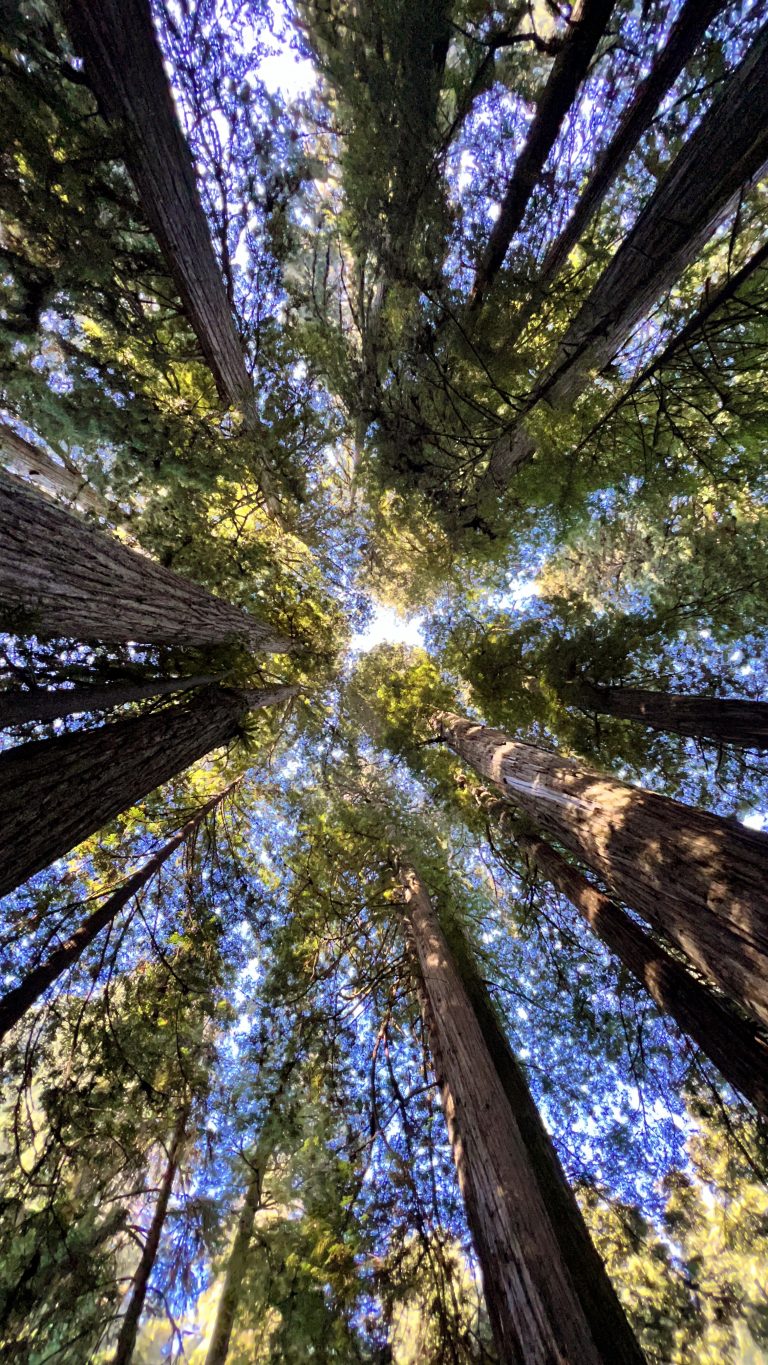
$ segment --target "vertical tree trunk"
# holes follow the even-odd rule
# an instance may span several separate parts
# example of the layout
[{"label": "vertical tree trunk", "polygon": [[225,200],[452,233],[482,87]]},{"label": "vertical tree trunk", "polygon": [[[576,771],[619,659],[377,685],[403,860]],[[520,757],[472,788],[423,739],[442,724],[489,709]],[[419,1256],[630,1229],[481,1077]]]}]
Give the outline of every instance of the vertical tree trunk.
[{"label": "vertical tree trunk", "polygon": [[133,1278],[128,1305],[122,1321],[112,1365],[130,1365],[134,1352],[139,1322],[143,1309],[150,1280],[156,1259],[170,1199],[177,1172],[192,1103],[187,1102],[180,1111],[172,1137],[152,1219],[142,1254]]},{"label": "vertical tree trunk", "polygon": [[214,684],[220,680],[220,675],[191,675],[187,677],[154,679],[143,682],[115,682],[49,690],[43,689],[0,691],[0,730],[32,722],[47,722],[78,714],[106,711],[120,705],[187,691]]},{"label": "vertical tree trunk", "polygon": [[641,723],[653,729],[760,751],[768,750],[768,702],[738,698],[716,698],[704,696],[677,695],[666,692],[625,687],[601,686],[580,682],[564,694],[565,703],[575,701],[592,710]]},{"label": "vertical tree trunk", "polygon": [[759,1112],[768,1118],[768,1044],[753,1024],[736,1015],[702,982],[697,979],[606,895],[588,881],[582,872],[539,836],[525,833],[514,826],[505,803],[487,793],[489,814],[495,820],[502,834],[510,839],[561,895],[571,902],[596,935],[617,956],[624,967],[645,988],[658,1007],[678,1025],[712,1061],[729,1084],[747,1098]]},{"label": "vertical tree trunk", "polygon": [[477,309],[502,265],[514,237],[519,228],[548,157],[560,132],[561,126],[588,71],[590,63],[615,7],[615,0],[577,0],[569,19],[569,29],[538,101],[536,113],[517,161],[486,248],[476,272],[470,299],[470,308]]},{"label": "vertical tree trunk", "polygon": [[193,647],[241,641],[254,651],[283,652],[291,646],[267,626],[227,602],[87,525],[84,521],[0,472],[0,627],[10,630],[24,624],[40,636],[65,637],[83,641],[159,643]]},{"label": "vertical tree trunk", "polygon": [[555,838],[598,875],[620,899],[668,936],[683,950],[698,969],[757,1021],[768,1024],[768,836],[726,819],[624,783],[552,752],[512,740],[502,732],[446,712],[434,718],[435,729],[454,751],[506,799],[526,813],[547,836]]},{"label": "vertical tree trunk", "polygon": [[[552,407],[565,406],[576,398],[589,375],[604,368],[653,305],[693,261],[733,207],[744,186],[759,178],[768,159],[768,24],[764,26],[744,59],[728,80],[659,183],[632,230],[626,236],[566,332],[552,366],[530,395],[527,414],[542,400]],[[536,446],[524,416],[494,444],[487,470],[478,483],[478,496],[496,493],[507,485],[517,468],[532,456]]]},{"label": "vertical tree trunk", "polygon": [[0,1040],[34,1006],[44,993],[63,972],[76,963],[102,930],[111,924],[120,911],[150,882],[158,871],[180,846],[190,839],[209,813],[216,809],[238,783],[231,784],[201,807],[195,815],[92,913],[86,917],[68,938],[51,952],[40,965],[27,973],[18,985],[0,997]]},{"label": "vertical tree trunk", "polygon": [[108,508],[104,500],[75,469],[55,462],[42,447],[34,445],[18,434],[7,422],[0,418],[0,454],[4,466],[24,480],[33,480],[37,486],[84,510],[103,516],[108,514]]},{"label": "vertical tree trunk", "polygon": [[271,1098],[259,1138],[248,1160],[250,1172],[243,1204],[237,1220],[235,1234],[227,1264],[222,1292],[217,1307],[216,1317],[205,1360],[205,1365],[225,1365],[228,1355],[232,1332],[240,1300],[243,1279],[247,1266],[256,1213],[260,1207],[263,1178],[271,1146],[270,1125],[276,1109],[284,1093],[289,1078],[298,1058],[294,1054],[286,1057],[279,1074],[277,1086]]},{"label": "vertical tree trunk", "polygon": [[192,158],[181,128],[153,24],[149,0],[64,0],[63,9],[76,52],[84,59],[86,76],[105,118],[124,132],[124,154],[147,220],[157,238],[191,324],[223,398],[238,408],[251,405],[252,387],[213,249],[208,226],[199,195]]},{"label": "vertical tree trunk", "polygon": [[[535,1365],[641,1362],[643,1357],[631,1333],[597,1255],[588,1252],[589,1240],[543,1128],[539,1128],[538,1143],[548,1149],[546,1178],[531,1158],[515,1107],[510,1102],[421,877],[410,865],[399,868],[407,921],[422,980],[425,1019],[470,1228],[481,1265],[486,1298],[500,1360]],[[543,1187],[554,1179],[561,1187],[557,1209],[569,1208],[568,1230],[578,1225],[580,1247],[586,1258],[580,1263],[564,1251],[565,1229],[556,1225]]]},{"label": "vertical tree trunk", "polygon": [[478,308],[501,268],[533,194],[566,115],[588,70],[615,6],[615,0],[577,0],[569,20],[569,30],[552,67],[536,108],[536,114],[517,161],[497,218],[473,281],[469,307]]},{"label": "vertical tree trunk", "polygon": [[40,741],[26,743],[0,754],[0,895],[6,894],[81,842],[127,808],[213,750],[233,741],[248,710],[274,704],[295,693],[296,689],[283,687],[261,692],[215,688],[200,693],[191,701],[148,714],[120,720],[94,730],[83,730]]},{"label": "vertical tree trunk", "polygon": [[246,1269],[256,1213],[261,1202],[262,1171],[260,1166],[254,1164],[246,1189],[244,1201],[237,1220],[235,1235],[227,1264],[222,1292],[218,1304],[214,1326],[205,1360],[205,1365],[224,1365],[227,1359],[232,1332],[239,1303],[243,1277]]},{"label": "vertical tree trunk", "polygon": [[663,48],[656,56],[648,75],[640,84],[625,108],[615,132],[596,162],[570,217],[547,253],[530,302],[515,323],[515,335],[519,336],[524,323],[560,272],[570,253],[586,229],[656,114],[661,102],[695,52],[707,29],[719,12],[726,8],[726,0],[685,0]]}]

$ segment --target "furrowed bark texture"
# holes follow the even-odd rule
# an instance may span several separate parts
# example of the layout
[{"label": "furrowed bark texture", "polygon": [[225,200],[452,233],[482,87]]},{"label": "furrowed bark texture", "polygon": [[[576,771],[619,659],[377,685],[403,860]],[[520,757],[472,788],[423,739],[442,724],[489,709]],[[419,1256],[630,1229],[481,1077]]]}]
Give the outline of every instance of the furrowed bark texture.
[{"label": "furrowed bark texture", "polygon": [[477,308],[502,265],[514,236],[521,224],[532,195],[567,114],[588,71],[589,65],[615,7],[615,0],[578,0],[570,17],[568,34],[554,62],[538,103],[535,116],[516,164],[485,251],[476,273],[470,300],[470,308]]},{"label": "furrowed bark texture", "polygon": [[726,7],[724,0],[685,0],[664,47],[657,55],[647,77],[641,82],[622,115],[614,135],[597,159],[593,170],[566,225],[547,253],[537,283],[539,296],[557,276],[571,251],[585,230],[654,117],[662,100],[695,52],[707,29],[719,12]]},{"label": "furrowed bark texture", "polygon": [[[601,686],[579,683],[573,690],[573,699],[592,710],[644,724],[651,728],[698,739],[720,742],[744,749],[768,751],[768,702],[748,699],[677,695],[652,690]],[[564,697],[567,702],[572,698],[570,692]]]},{"label": "furrowed bark texture", "polygon": [[547,837],[554,838],[597,874],[617,897],[675,942],[699,970],[758,1022],[768,1024],[768,836],[737,823],[630,785],[544,749],[511,740],[504,733],[445,712],[435,717],[436,730],[455,753],[507,800],[521,809]]},{"label": "furrowed bark texture", "polygon": [[[742,188],[761,177],[768,158],[768,28],[765,24],[740,66],[735,70],[658,185],[636,223],[597,282],[560,343],[553,366],[530,396],[528,414],[541,401],[564,407],[578,395],[590,373],[599,372],[614,357],[635,327],[698,254],[735,205]],[[493,446],[487,471],[479,483],[478,495],[504,489],[517,468],[534,454],[535,442],[523,418]]]},{"label": "furrowed bark texture", "polygon": [[139,1263],[133,1277],[129,1302],[122,1321],[112,1365],[130,1365],[134,1353],[139,1323],[156,1258],[181,1155],[191,1106],[188,1102],[180,1111],[173,1133],[152,1219]]},{"label": "furrowed bark texture", "polygon": [[84,730],[20,745],[0,755],[0,895],[4,895],[77,845],[107,822],[200,759],[236,738],[247,711],[279,702],[295,692],[296,688],[279,688],[262,692],[216,688],[199,693],[193,700],[149,714],[119,720],[95,730]]},{"label": "furrowed bark texture", "polygon": [[84,60],[86,76],[105,118],[123,129],[125,158],[150,227],[156,236],[183,303],[184,308],[224,401],[247,410],[252,404],[252,386],[211,242],[207,220],[200,200],[192,158],[179,122],[147,0],[63,0],[62,8],[76,52]]},{"label": "furrowed bark texture", "polygon": [[5,467],[25,480],[31,480],[41,489],[85,510],[102,516],[107,515],[109,510],[105,501],[76,470],[56,462],[46,451],[23,438],[10,426],[0,419],[0,456]]},{"label": "furrowed bark texture", "polygon": [[117,682],[51,690],[41,689],[0,691],[0,730],[32,722],[47,722],[73,715],[106,711],[120,705],[191,690],[217,683],[219,675],[198,675],[133,683]]},{"label": "furrowed bark texture", "polygon": [[12,629],[19,616],[40,636],[73,638],[80,641],[160,643],[192,647],[241,641],[255,652],[283,652],[292,647],[267,626],[231,604],[93,528],[73,514],[24,487],[8,475],[0,471],[0,622]]},{"label": "furrowed bark texture", "polygon": [[492,810],[502,834],[511,839],[549,882],[573,904],[590,927],[665,1013],[698,1045],[720,1071],[726,1081],[749,1100],[761,1114],[768,1116],[768,1043],[753,1024],[735,1014],[620,908],[545,840],[508,827],[501,801]]},{"label": "furrowed bark texture", "polygon": [[467,944],[463,941],[456,965],[508,1103],[526,1149],[533,1173],[560,1247],[560,1251],[603,1359],[639,1362],[643,1357],[597,1250],[592,1241],[575,1197],[561,1166],[551,1139],[544,1126],[522,1070],[511,1049]]},{"label": "furrowed bark texture", "polygon": [[567,1265],[519,1127],[424,884],[414,868],[404,865],[399,869],[406,918],[423,985],[424,1015],[460,1184],[482,1272],[486,1298],[500,1360],[531,1365],[602,1362],[641,1362],[642,1356],[627,1329],[627,1342],[612,1337],[607,1354],[597,1345]]},{"label": "furrowed bark texture", "polygon": [[169,840],[78,926],[68,939],[55,948],[39,966],[26,974],[18,986],[7,992],[0,999],[0,1040],[34,1006],[48,988],[61,974],[76,962],[104,928],[110,924],[120,912],[152,879],[156,873],[178,848],[192,836],[209,813],[217,808],[237,783],[230,785],[207,803]]}]

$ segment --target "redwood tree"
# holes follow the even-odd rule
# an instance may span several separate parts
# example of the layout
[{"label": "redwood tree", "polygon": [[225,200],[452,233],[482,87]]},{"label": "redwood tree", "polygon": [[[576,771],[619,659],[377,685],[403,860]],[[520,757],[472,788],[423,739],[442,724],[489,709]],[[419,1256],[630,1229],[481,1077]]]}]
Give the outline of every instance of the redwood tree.
[{"label": "redwood tree", "polygon": [[[768,159],[768,25],[764,25],[742,62],[730,77],[659,183],[631,231],[627,234],[562,338],[553,363],[532,391],[524,412],[529,412],[542,400],[553,406],[565,406],[578,395],[589,374],[608,365],[634,328],[698,254],[734,206],[743,188],[759,177]],[[497,491],[506,486],[516,469],[533,455],[536,444],[523,415],[493,446],[488,467],[477,488],[480,494]]]},{"label": "redwood tree", "polygon": [[235,739],[249,710],[274,704],[296,693],[294,687],[280,687],[264,691],[217,688],[202,690],[193,700],[150,713],[119,720],[96,729],[82,730],[20,745],[0,755],[0,895],[6,894],[81,842],[126,809],[212,751]]},{"label": "redwood tree", "polygon": [[150,883],[158,871],[180,846],[190,840],[206,817],[220,805],[238,783],[232,783],[202,806],[191,819],[108,897],[99,908],[86,917],[68,937],[49,953],[45,960],[26,974],[18,985],[0,997],[0,1040],[27,1013],[61,974],[76,962],[104,928],[110,925],[123,908]]},{"label": "redwood tree", "polygon": [[566,702],[573,700],[591,710],[638,722],[655,729],[703,740],[717,741],[745,749],[768,750],[768,702],[735,697],[688,696],[661,691],[619,686],[605,686],[581,682],[564,692]]},{"label": "redwood tree", "polygon": [[768,1023],[768,836],[721,817],[630,785],[541,747],[512,740],[504,733],[451,713],[439,713],[433,720],[439,736],[502,796],[527,814],[542,833],[555,839],[591,869],[626,904],[675,941],[696,967],[758,1021]]},{"label": "redwood tree", "polygon": [[291,645],[252,616],[118,541],[92,528],[84,521],[0,471],[0,621],[8,628],[17,627],[20,619],[39,636],[67,637],[82,641],[161,643],[190,647],[241,642],[253,651],[284,652]]},{"label": "redwood tree", "polygon": [[702,1050],[718,1068],[726,1081],[753,1103],[757,1110],[768,1117],[768,1043],[756,1026],[733,1011],[618,905],[588,880],[582,872],[544,839],[517,826],[506,803],[485,792],[483,804],[502,835],[511,841],[524,854],[533,871],[537,871],[575,907],[592,930],[619,959],[623,967],[645,988],[653,1000]]},{"label": "redwood tree", "polygon": [[426,888],[415,868],[404,862],[398,869],[405,914],[423,988],[423,1012],[470,1227],[482,1270],[486,1300],[500,1360],[527,1362],[641,1362],[643,1358],[588,1234],[520,1072],[516,1073],[521,1092],[511,1103],[509,1086],[504,1084]]},{"label": "redwood tree", "polygon": [[12,689],[0,692],[0,730],[32,722],[47,722],[77,714],[107,711],[121,705],[187,691],[213,684],[219,680],[217,675],[191,675],[187,677],[159,678],[141,682],[114,682],[53,689],[37,688],[28,690]]}]

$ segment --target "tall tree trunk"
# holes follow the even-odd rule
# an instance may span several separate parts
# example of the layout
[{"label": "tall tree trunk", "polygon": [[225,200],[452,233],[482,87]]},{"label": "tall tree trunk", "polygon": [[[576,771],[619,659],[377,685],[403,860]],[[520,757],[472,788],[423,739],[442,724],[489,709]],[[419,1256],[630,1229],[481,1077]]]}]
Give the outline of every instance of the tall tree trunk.
[{"label": "tall tree trunk", "polygon": [[[616,354],[635,327],[698,254],[735,205],[741,190],[759,177],[768,159],[768,24],[763,27],[743,61],[728,80],[659,183],[632,230],[626,236],[561,341],[553,365],[533,391],[526,407],[527,414],[542,400],[552,407],[565,406],[576,398],[590,374],[601,370]],[[496,493],[507,485],[517,468],[531,457],[537,447],[523,416],[492,448],[489,465],[478,486],[478,496]]]},{"label": "tall tree trunk", "polygon": [[564,693],[566,703],[575,702],[592,710],[641,723],[651,728],[684,736],[728,744],[744,749],[768,751],[768,702],[741,698],[726,698],[672,694],[666,692],[617,686],[600,686],[580,681]]},{"label": "tall tree trunk", "polygon": [[119,720],[94,730],[83,730],[17,746],[0,755],[0,895],[4,895],[66,853],[126,809],[206,755],[235,739],[247,711],[276,703],[296,693],[294,686],[262,691],[215,688],[199,693],[193,700],[145,715]]},{"label": "tall tree trunk", "polygon": [[[738,292],[768,261],[768,241],[754,251],[740,269],[727,277],[720,286],[714,289],[707,287],[704,302],[658,354],[642,370],[581,442],[574,453],[578,454],[581,450],[625,403],[641,389],[645,383],[662,370],[692,343],[700,342],[706,335],[707,323],[727,304],[736,298]],[[720,321],[719,326],[729,326],[727,318]]]},{"label": "tall tree trunk", "polygon": [[768,836],[726,819],[632,786],[543,748],[514,741],[503,732],[446,712],[433,718],[442,740],[507,800],[524,811],[544,834],[555,839],[597,874],[621,900],[676,943],[700,971],[757,1021],[768,1024]]},{"label": "tall tree trunk", "polygon": [[187,677],[154,679],[143,682],[115,682],[49,690],[41,689],[0,691],[0,731],[31,722],[47,722],[79,714],[106,711],[120,705],[187,691],[214,684],[220,680],[221,675],[191,675]]},{"label": "tall tree trunk", "polygon": [[63,463],[59,464],[41,447],[33,444],[21,436],[0,416],[0,456],[5,467],[25,480],[33,480],[38,487],[84,510],[101,516],[108,515],[109,510],[104,500],[77,470]]},{"label": "tall tree trunk", "polygon": [[156,236],[183,303],[184,309],[218,386],[221,397],[238,408],[252,403],[252,386],[211,242],[207,220],[200,200],[193,161],[179,121],[153,23],[149,0],[63,0],[62,6],[75,50],[85,63],[85,74],[106,119],[119,127],[124,135],[123,152],[149,224]]},{"label": "tall tree trunk", "polygon": [[[537,1157],[533,1158],[520,1122],[521,1110],[528,1126],[534,1108],[521,1074],[517,1075],[529,1107],[510,1100],[424,884],[414,867],[403,864],[399,870],[407,922],[423,985],[423,1012],[468,1219],[482,1272],[486,1299],[500,1361],[537,1365],[641,1362],[643,1358],[588,1235],[543,1128],[538,1124]],[[571,1237],[575,1238],[581,1258],[565,1249]]]},{"label": "tall tree trunk", "polygon": [[267,626],[231,604],[87,525],[83,520],[26,488],[6,473],[0,472],[0,624],[7,629],[18,628],[19,620],[38,635],[115,643],[131,641],[196,647],[241,641],[255,652],[283,652],[292,646]]},{"label": "tall tree trunk", "polygon": [[[149,0],[62,0],[62,7],[75,50],[84,60],[86,76],[104,117],[123,131],[123,153],[149,225],[156,237],[183,304],[184,310],[215,380],[221,399],[241,411],[245,429],[258,437],[262,430],[250,377],[211,240],[207,219],[200,199],[193,159],[181,128],[154,27]],[[269,512],[280,524],[287,525],[263,457],[255,471]]]},{"label": "tall tree trunk", "polygon": [[41,964],[26,974],[18,985],[0,997],[0,1040],[34,1006],[44,993],[63,972],[76,963],[102,930],[110,925],[123,908],[144,888],[179,847],[191,838],[208,814],[215,810],[238,783],[240,778],[202,806],[191,819],[116,890],[103,903],[98,909],[86,917],[68,938],[51,952]]},{"label": "tall tree trunk", "polygon": [[272,1144],[270,1130],[272,1118],[285,1090],[289,1078],[298,1058],[294,1054],[286,1057],[279,1074],[277,1086],[272,1094],[259,1138],[247,1161],[250,1171],[243,1204],[237,1220],[235,1234],[227,1263],[222,1291],[218,1303],[216,1316],[204,1365],[225,1365],[228,1355],[232,1332],[240,1301],[243,1278],[247,1267],[256,1214],[261,1204],[263,1178]]},{"label": "tall tree trunk", "polygon": [[564,119],[571,107],[615,7],[615,0],[576,0],[569,21],[569,30],[539,98],[535,115],[502,202],[499,214],[476,272],[470,299],[470,308],[477,309],[502,265],[514,237],[520,226],[543,169],[560,131]]},{"label": "tall tree trunk", "polygon": [[486,809],[504,837],[509,838],[560,894],[570,901],[597,936],[615,954],[628,972],[645,988],[658,1007],[677,1024],[713,1062],[729,1085],[744,1095],[760,1113],[768,1117],[768,1043],[753,1024],[737,1015],[603,892],[589,882],[583,873],[541,837],[522,831],[511,819],[507,804],[487,793]]},{"label": "tall tree trunk", "polygon": [[178,1168],[192,1103],[187,1102],[180,1111],[172,1137],[152,1219],[139,1263],[133,1277],[128,1305],[122,1321],[112,1365],[130,1365],[134,1352],[140,1318],[142,1313],[150,1280],[155,1263],[170,1199]]},{"label": "tall tree trunk", "polygon": [[253,1165],[246,1189],[243,1204],[237,1219],[235,1235],[228,1259],[223,1288],[217,1307],[216,1317],[204,1365],[224,1365],[227,1359],[232,1332],[239,1304],[243,1278],[247,1265],[256,1214],[260,1206],[263,1171],[260,1165]]},{"label": "tall tree trunk", "polygon": [[650,125],[663,99],[695,52],[707,29],[719,12],[726,8],[726,0],[685,0],[664,47],[657,55],[646,78],[641,82],[625,109],[613,136],[599,155],[570,217],[547,253],[529,302],[515,319],[514,338],[518,337],[537,306],[559,274],[567,259],[603,202],[639,141]]}]

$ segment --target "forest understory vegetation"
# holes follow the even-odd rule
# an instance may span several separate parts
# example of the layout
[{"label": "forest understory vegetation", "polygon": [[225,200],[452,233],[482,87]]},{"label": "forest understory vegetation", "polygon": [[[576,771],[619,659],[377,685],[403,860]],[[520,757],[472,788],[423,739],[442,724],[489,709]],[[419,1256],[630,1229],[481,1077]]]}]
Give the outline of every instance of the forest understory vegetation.
[{"label": "forest understory vegetation", "polygon": [[631,1365],[768,1365],[768,2],[754,0],[8,0],[0,6],[0,1359],[20,1365]]}]

